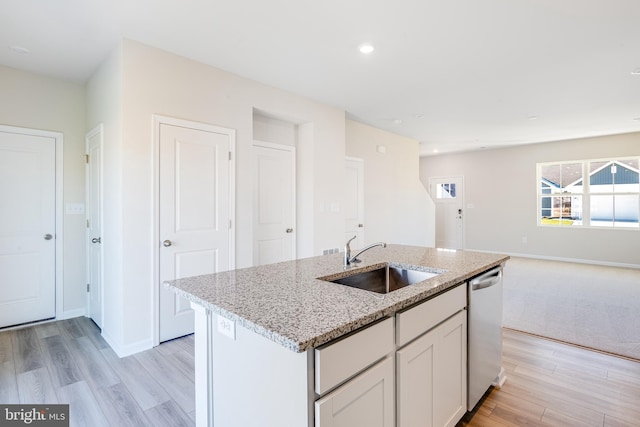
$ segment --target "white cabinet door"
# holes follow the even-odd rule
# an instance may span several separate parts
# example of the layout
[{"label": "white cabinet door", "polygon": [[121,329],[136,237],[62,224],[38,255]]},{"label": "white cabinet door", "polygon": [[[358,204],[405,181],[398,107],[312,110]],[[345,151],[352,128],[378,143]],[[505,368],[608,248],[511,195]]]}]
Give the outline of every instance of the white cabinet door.
[{"label": "white cabinet door", "polygon": [[410,427],[414,426],[429,427],[455,426],[466,412],[466,311],[462,310],[454,316],[397,352],[397,402],[399,427]]},{"label": "white cabinet door", "polygon": [[394,427],[394,365],[392,357],[388,357],[329,394],[315,403],[315,427]]},{"label": "white cabinet door", "polygon": [[434,406],[436,410],[436,426],[442,426],[453,427],[466,414],[467,385],[467,312],[463,310],[439,326],[438,330],[437,369]]},{"label": "white cabinet door", "polygon": [[430,427],[435,426],[434,419],[434,394],[436,367],[437,328],[420,337],[416,341],[397,352],[397,394],[398,426],[407,427],[413,426]]}]

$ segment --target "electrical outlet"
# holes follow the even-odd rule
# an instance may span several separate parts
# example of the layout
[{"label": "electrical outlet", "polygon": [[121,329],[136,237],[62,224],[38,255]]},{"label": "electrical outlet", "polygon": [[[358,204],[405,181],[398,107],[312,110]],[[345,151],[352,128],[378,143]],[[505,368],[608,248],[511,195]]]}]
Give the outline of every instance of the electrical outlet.
[{"label": "electrical outlet", "polygon": [[234,340],[235,340],[235,322],[218,315],[217,318],[217,326],[218,332]]}]

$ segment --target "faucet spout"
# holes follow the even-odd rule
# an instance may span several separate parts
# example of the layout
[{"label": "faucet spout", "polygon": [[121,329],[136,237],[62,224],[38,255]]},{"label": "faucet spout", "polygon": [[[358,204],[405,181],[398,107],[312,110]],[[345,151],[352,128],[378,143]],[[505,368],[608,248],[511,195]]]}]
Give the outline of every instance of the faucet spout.
[{"label": "faucet spout", "polygon": [[348,267],[352,264],[362,262],[357,257],[366,251],[372,248],[379,246],[386,248],[386,243],[382,242],[373,243],[362,249],[351,258],[351,252],[350,248],[349,243],[357,237],[355,236],[349,240],[345,246],[344,267]]}]

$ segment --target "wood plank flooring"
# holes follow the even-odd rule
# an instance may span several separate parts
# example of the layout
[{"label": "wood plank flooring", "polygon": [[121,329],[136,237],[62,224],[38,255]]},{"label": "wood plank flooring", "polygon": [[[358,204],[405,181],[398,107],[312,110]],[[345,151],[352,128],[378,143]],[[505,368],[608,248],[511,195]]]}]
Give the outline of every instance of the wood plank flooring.
[{"label": "wood plank flooring", "polygon": [[576,347],[511,330],[503,329],[503,362],[508,378],[502,389],[492,389],[473,414],[469,414],[457,427],[554,426],[640,427],[640,363],[625,359]]},{"label": "wood plank flooring", "polygon": [[194,342],[192,335],[165,343],[153,349],[120,359],[101,337],[99,329],[90,319],[80,317],[19,329],[0,332],[0,403],[44,403],[70,403],[70,426],[194,426]]},{"label": "wood plank flooring", "polygon": [[[194,343],[192,335],[168,342],[153,349],[121,359],[104,342],[97,327],[88,319],[82,317],[15,330],[0,332],[0,403],[70,403],[71,426],[194,426]],[[640,363],[575,347],[510,330],[504,329],[503,364],[509,377],[503,388],[490,390],[474,414],[468,414],[458,427],[551,426],[580,426],[617,427],[640,426]]]}]

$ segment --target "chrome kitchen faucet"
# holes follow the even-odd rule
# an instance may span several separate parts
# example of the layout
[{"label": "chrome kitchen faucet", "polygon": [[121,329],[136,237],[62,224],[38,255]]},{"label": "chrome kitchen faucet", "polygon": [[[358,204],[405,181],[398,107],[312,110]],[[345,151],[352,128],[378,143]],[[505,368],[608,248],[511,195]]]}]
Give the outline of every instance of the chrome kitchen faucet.
[{"label": "chrome kitchen faucet", "polygon": [[344,253],[344,268],[348,267],[352,264],[362,262],[357,257],[366,251],[372,248],[377,246],[386,247],[386,243],[380,242],[374,243],[364,248],[357,253],[351,258],[351,253],[350,242],[354,240],[358,236],[354,236],[354,237],[348,240],[345,246]]}]

